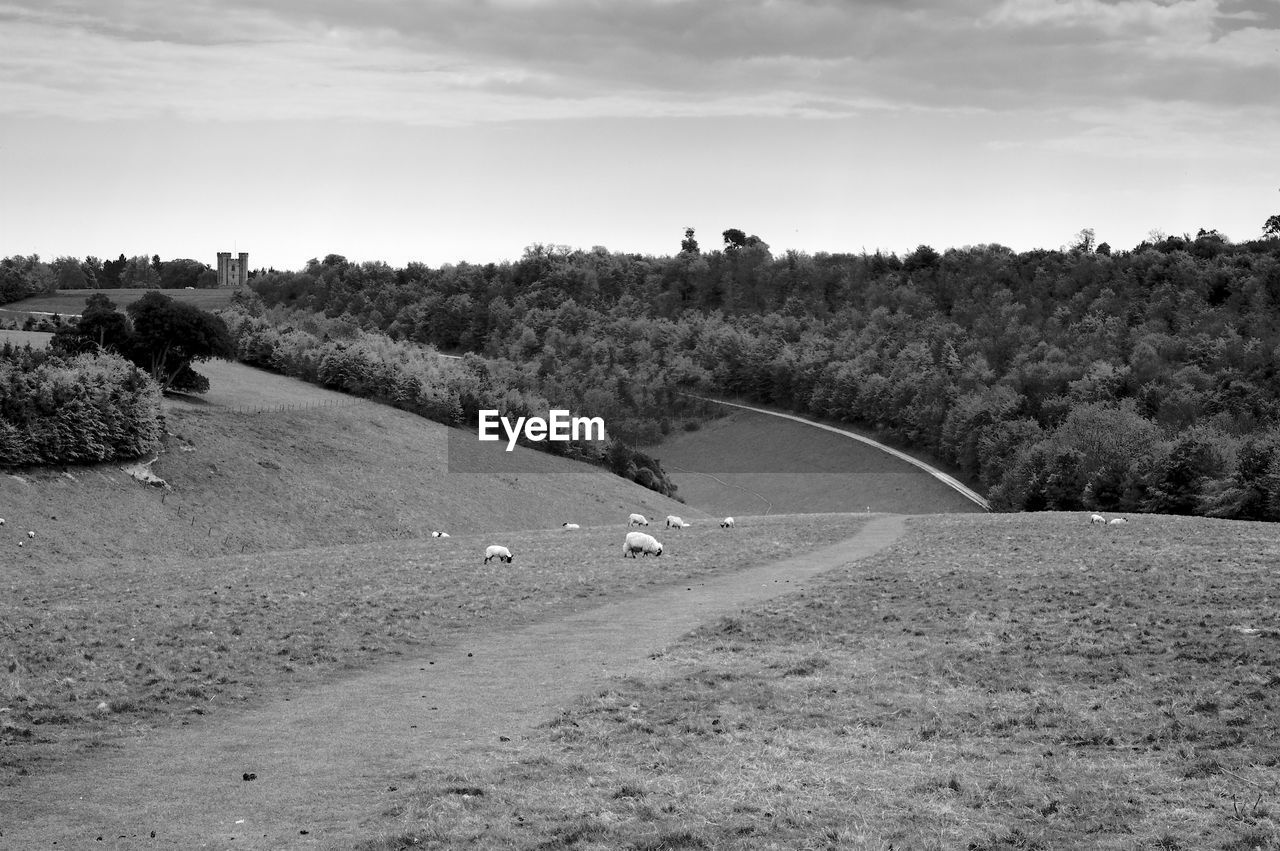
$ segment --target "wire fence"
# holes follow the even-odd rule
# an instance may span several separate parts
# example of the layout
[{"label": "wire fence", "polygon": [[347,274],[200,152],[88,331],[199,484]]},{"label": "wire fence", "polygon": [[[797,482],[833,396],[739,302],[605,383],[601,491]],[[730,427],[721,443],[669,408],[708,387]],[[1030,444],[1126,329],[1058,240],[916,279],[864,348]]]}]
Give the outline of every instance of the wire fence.
[{"label": "wire fence", "polygon": [[223,408],[226,412],[257,414],[262,413],[276,413],[311,410],[327,408],[346,408],[360,405],[367,401],[363,399],[342,399],[329,401],[286,404],[258,405],[239,405]]}]

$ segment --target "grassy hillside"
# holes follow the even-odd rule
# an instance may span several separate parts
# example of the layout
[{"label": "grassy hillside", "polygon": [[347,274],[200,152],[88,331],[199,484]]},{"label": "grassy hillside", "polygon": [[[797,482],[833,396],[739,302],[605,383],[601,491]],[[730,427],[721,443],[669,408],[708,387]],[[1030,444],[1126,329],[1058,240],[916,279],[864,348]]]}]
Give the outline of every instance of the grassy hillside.
[{"label": "grassy hillside", "polygon": [[15,471],[0,476],[0,513],[11,529],[34,530],[38,536],[18,551],[12,540],[3,543],[5,558],[30,570],[91,559],[162,562],[175,557],[199,557],[427,537],[431,530],[476,533],[623,521],[633,511],[661,517],[676,512],[697,517],[700,512],[596,468],[519,448],[508,454],[497,444],[479,444],[473,436],[394,409],[237,364],[213,361],[196,367],[212,380],[208,396],[166,400],[167,439],[151,470],[168,488],[142,486],[118,465]]},{"label": "grassy hillside", "polygon": [[866,444],[798,423],[747,411],[736,411],[695,431],[674,433],[667,441],[645,450],[660,459],[679,488],[680,496],[689,504],[714,515],[860,511],[917,514],[982,511],[978,506],[922,471]]}]

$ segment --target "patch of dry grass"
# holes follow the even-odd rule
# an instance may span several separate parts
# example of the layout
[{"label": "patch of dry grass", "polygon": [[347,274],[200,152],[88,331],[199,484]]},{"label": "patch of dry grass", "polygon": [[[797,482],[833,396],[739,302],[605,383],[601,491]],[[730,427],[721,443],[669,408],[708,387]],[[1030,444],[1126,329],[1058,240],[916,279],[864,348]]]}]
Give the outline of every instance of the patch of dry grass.
[{"label": "patch of dry grass", "polygon": [[[452,766],[455,776],[424,774],[417,794],[362,848],[621,848],[1224,849],[1280,849],[1280,618],[1274,602],[1280,595],[1280,536],[1272,525],[1168,517],[1138,517],[1126,527],[1092,528],[1077,514],[918,517],[896,548],[812,583],[806,591],[702,628],[655,663],[652,675],[618,680],[499,754]],[[451,790],[465,776],[466,796]]]},{"label": "patch of dry grass", "polygon": [[[572,531],[539,529],[513,535],[470,535],[313,548],[206,559],[177,558],[163,562],[73,563],[57,569],[6,571],[0,610],[0,783],[138,727],[173,723],[291,693],[318,680],[406,654],[424,654],[467,633],[499,629],[590,606],[660,584],[702,577],[772,560],[853,535],[864,520],[847,516],[810,516],[745,522],[730,535],[708,522],[662,537],[667,547],[663,559],[622,560],[623,523]],[[486,544],[507,542],[516,554],[515,564],[481,563]]]}]

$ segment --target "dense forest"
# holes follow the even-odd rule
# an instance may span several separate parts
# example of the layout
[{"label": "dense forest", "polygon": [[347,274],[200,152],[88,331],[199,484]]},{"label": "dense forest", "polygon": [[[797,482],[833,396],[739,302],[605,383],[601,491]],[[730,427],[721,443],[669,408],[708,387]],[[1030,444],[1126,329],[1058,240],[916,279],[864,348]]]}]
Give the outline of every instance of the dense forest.
[{"label": "dense forest", "polygon": [[1280,520],[1280,238],[1235,244],[1216,231],[1154,239],[1118,252],[1083,230],[1069,249],[1020,252],[992,244],[937,251],[925,245],[908,254],[772,254],[765,240],[731,228],[715,250],[703,251],[690,230],[675,255],[660,257],[537,245],[513,263],[394,267],[329,255],[299,271],[258,274],[250,283],[266,304],[324,316],[398,340],[477,354],[527,392],[607,421],[612,432],[638,445],[654,444],[673,428],[692,427],[707,414],[682,392],[729,395],[863,427],[941,461],[978,486],[1003,510],[1088,508]]},{"label": "dense forest", "polygon": [[[986,492],[998,510],[1079,509],[1147,511],[1280,521],[1280,217],[1271,217],[1261,239],[1237,244],[1213,229],[1180,236],[1155,236],[1130,250],[1114,250],[1084,229],[1069,248],[1020,252],[992,244],[937,251],[924,244],[908,254],[780,254],[759,237],[731,228],[714,249],[703,251],[691,229],[673,255],[659,257],[535,244],[515,262],[397,267],[330,255],[295,272],[259,271],[250,277],[255,295],[223,313],[241,360],[388,401],[445,422],[467,425],[478,407],[498,407],[518,415],[560,407],[603,419],[626,451],[605,462],[588,447],[562,447],[667,493],[670,485],[656,461],[629,447],[654,445],[675,428],[693,428],[713,413],[684,393],[731,396],[865,428],[896,444],[929,456]],[[468,357],[446,362],[421,348],[425,345]]]}]

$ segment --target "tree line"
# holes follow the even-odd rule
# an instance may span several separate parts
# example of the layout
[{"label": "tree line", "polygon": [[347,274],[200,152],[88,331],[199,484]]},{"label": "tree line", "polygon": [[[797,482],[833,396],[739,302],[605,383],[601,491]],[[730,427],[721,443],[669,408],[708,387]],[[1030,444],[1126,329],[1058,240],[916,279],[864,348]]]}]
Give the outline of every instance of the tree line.
[{"label": "tree line", "polygon": [[601,416],[629,441],[643,447],[708,416],[682,392],[731,395],[873,430],[900,446],[926,453],[987,493],[997,508],[1151,511],[1280,520],[1280,239],[1234,243],[1216,230],[1152,238],[1127,251],[1114,250],[1085,230],[1069,248],[1020,252],[993,243],[938,251],[924,244],[908,254],[773,254],[763,239],[732,228],[716,250],[703,251],[688,230],[677,254],[659,257],[535,244],[517,262],[394,267],[378,262],[353,263],[338,254],[310,261],[302,271],[262,273],[250,285],[267,304],[323,315],[400,341],[477,355],[557,405]]},{"label": "tree line", "polygon": [[158,255],[138,255],[127,257],[122,252],[116,260],[104,260],[91,255],[82,259],[63,255],[49,262],[41,260],[39,255],[16,255],[0,258],[0,305],[34,296],[54,293],[60,290],[141,288],[152,289],[217,288],[217,271],[196,260],[181,258],[162,261]]}]

